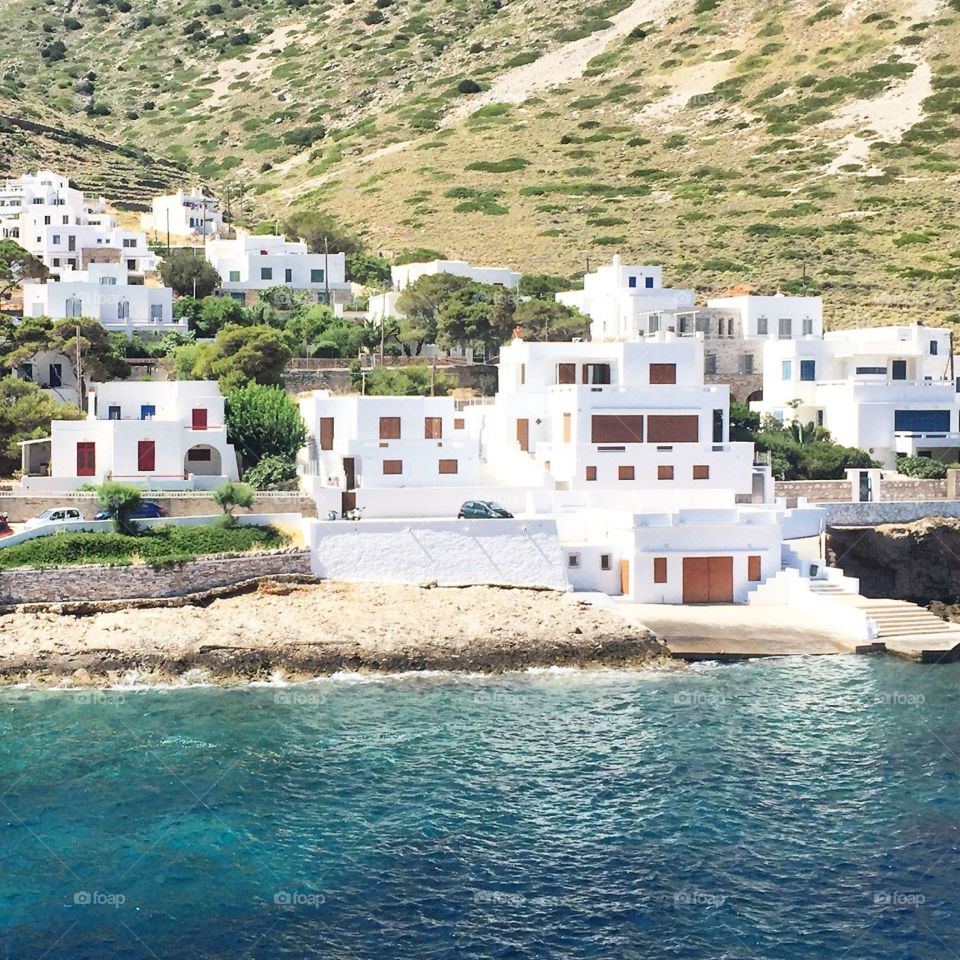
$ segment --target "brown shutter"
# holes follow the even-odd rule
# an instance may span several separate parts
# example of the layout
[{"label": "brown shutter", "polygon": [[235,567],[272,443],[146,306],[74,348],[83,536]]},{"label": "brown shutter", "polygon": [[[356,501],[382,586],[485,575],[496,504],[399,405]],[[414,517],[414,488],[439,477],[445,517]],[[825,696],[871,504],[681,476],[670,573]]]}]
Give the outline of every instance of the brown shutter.
[{"label": "brown shutter", "polygon": [[333,450],[334,432],[334,418],[330,417],[324,417],[320,419],[320,449],[326,451]]},{"label": "brown shutter", "polygon": [[557,384],[576,384],[576,365],[573,363],[559,363],[557,367]]},{"label": "brown shutter", "polygon": [[401,419],[398,417],[380,417],[379,422],[379,437],[384,440],[397,439],[401,439]]},{"label": "brown shutter", "polygon": [[529,452],[529,419],[518,419],[516,422],[516,437],[522,451]]},{"label": "brown shutter", "polygon": [[657,476],[658,480],[674,480],[674,467],[671,465],[658,465],[657,472]]},{"label": "brown shutter", "polygon": [[570,413],[563,413],[563,442],[567,443],[571,442],[571,435],[572,417]]},{"label": "brown shutter", "polygon": [[676,384],[676,364],[672,363],[651,363],[649,369],[649,383],[659,385],[669,385]]},{"label": "brown shutter", "polygon": [[593,415],[591,422],[591,443],[635,443],[643,442],[644,436],[644,419],[642,415]]},{"label": "brown shutter", "polygon": [[709,479],[710,472],[709,465],[694,465],[692,469],[692,478],[695,480],[704,480]]},{"label": "brown shutter", "polygon": [[653,443],[699,442],[699,417],[695,415],[649,415],[647,419],[647,442]]},{"label": "brown shutter", "polygon": [[594,466],[585,466],[585,479],[588,481],[597,481],[597,468],[594,464]]},{"label": "brown shutter", "polygon": [[748,580],[751,582],[759,582],[761,579],[761,556],[748,556]]},{"label": "brown shutter", "polygon": [[618,467],[618,480],[635,480],[635,468],[631,465],[622,465]]},{"label": "brown shutter", "polygon": [[402,475],[402,460],[384,460],[382,465],[383,469],[383,475]]},{"label": "brown shutter", "polygon": [[654,558],[654,583],[661,584],[667,582],[667,558]]},{"label": "brown shutter", "polygon": [[155,442],[151,440],[138,441],[138,471],[143,472],[150,472],[155,470]]},{"label": "brown shutter", "polygon": [[433,439],[437,440],[442,439],[442,417],[424,417],[424,435],[425,439]]},{"label": "brown shutter", "polygon": [[458,474],[458,460],[454,459],[441,459],[439,462],[439,475],[453,475]]}]

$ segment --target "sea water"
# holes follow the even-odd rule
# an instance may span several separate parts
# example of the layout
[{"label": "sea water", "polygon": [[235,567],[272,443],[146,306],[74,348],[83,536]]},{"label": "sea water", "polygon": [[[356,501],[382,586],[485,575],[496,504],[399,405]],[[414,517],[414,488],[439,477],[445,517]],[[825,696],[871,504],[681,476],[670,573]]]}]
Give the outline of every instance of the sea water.
[{"label": "sea water", "polygon": [[878,658],[830,657],[644,672],[545,671],[493,679],[436,676],[379,680],[344,677],[297,686],[68,692],[2,691],[0,698],[0,958],[47,960],[94,958],[768,958],[952,958],[960,954],[960,672],[956,666],[924,667]]}]

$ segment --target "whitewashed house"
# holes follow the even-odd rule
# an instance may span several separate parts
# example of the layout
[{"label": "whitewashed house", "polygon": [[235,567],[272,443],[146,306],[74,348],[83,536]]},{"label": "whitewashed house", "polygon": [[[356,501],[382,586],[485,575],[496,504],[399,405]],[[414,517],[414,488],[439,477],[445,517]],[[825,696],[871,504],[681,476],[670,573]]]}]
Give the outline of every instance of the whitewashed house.
[{"label": "whitewashed house", "polygon": [[89,413],[85,420],[52,422],[50,439],[24,443],[22,489],[68,491],[86,484],[97,484],[109,479],[160,489],[212,489],[228,479],[238,480],[237,458],[233,446],[228,443],[224,417],[224,400],[215,381],[125,381],[91,385],[88,392]]},{"label": "whitewashed house", "polygon": [[894,468],[897,455],[926,456],[945,462],[960,461],[960,415],[951,331],[944,329],[916,325],[853,329],[826,333],[821,339],[771,340],[765,345],[763,400],[750,405],[757,412],[787,422],[813,423],[827,428],[836,442],[866,450],[885,467]]},{"label": "whitewashed house", "polygon": [[67,356],[55,351],[39,351],[28,361],[21,362],[10,372],[14,378],[33,383],[55,400],[62,403],[70,403],[79,406],[80,396],[75,366]]},{"label": "whitewashed house", "polygon": [[224,222],[219,199],[206,195],[198,185],[187,192],[180,188],[173,194],[154,197],[151,211],[141,216],[141,227],[146,231],[152,231],[159,237],[166,236],[196,238],[215,237],[223,231]]},{"label": "whitewashed house", "polygon": [[119,228],[116,218],[106,212],[104,201],[88,202],[82,192],[70,186],[68,179],[47,170],[6,181],[0,192],[0,232],[4,238],[11,238],[39,258],[55,273],[65,270],[82,271],[92,264],[113,263],[121,265],[130,273],[144,274],[156,270],[157,257],[150,251],[145,233]]},{"label": "whitewashed house", "polygon": [[45,316],[55,320],[86,317],[98,320],[107,330],[126,333],[157,334],[179,330],[185,332],[187,323],[173,316],[173,296],[171,288],[130,283],[125,265],[113,263],[93,263],[85,271],[61,270],[60,280],[49,280],[43,283],[28,281],[23,284],[24,317]]},{"label": "whitewashed house", "polygon": [[222,293],[247,303],[255,302],[260,291],[285,286],[294,291],[307,293],[317,303],[351,298],[351,286],[345,279],[345,255],[341,253],[310,254],[305,242],[288,240],[284,235],[254,235],[238,229],[235,238],[207,240],[204,254],[220,275]]}]

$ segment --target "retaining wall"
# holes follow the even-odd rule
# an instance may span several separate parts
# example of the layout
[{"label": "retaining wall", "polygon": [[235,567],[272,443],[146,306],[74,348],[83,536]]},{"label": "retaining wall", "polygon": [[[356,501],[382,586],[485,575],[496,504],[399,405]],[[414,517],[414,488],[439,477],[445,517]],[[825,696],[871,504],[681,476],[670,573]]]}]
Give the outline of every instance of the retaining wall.
[{"label": "retaining wall", "polygon": [[[947,480],[939,480],[904,478],[882,478],[877,486],[876,499],[882,502],[946,500],[948,496],[948,487]],[[775,486],[775,495],[793,501],[797,498],[804,497],[810,502],[847,502],[851,500],[853,490],[848,480],[822,480],[820,481],[776,481]]]},{"label": "retaining wall", "polygon": [[891,523],[907,523],[928,517],[953,517],[960,518],[960,500],[942,500],[940,501],[916,501],[912,502],[878,501],[862,503],[821,503],[826,512],[827,526],[868,526]]},{"label": "retaining wall", "polygon": [[89,565],[43,570],[20,568],[0,572],[0,603],[9,604],[87,600],[116,600],[183,596],[267,576],[290,574],[310,575],[310,554],[306,549],[294,548],[267,552],[212,556],[174,565],[156,568],[140,565],[121,567]]}]

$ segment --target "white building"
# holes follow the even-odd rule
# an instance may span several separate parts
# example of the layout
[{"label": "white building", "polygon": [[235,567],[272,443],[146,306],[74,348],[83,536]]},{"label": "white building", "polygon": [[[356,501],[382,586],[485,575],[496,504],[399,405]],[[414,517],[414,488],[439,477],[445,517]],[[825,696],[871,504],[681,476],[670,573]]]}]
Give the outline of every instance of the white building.
[{"label": "white building", "polygon": [[823,336],[822,301],[821,297],[803,296],[789,296],[779,293],[773,296],[745,295],[707,299],[708,308],[733,312],[738,317],[738,336],[745,340],[788,340]]},{"label": "white building", "polygon": [[63,270],[60,274],[61,279],[40,283],[28,281],[24,283],[24,317],[45,316],[55,320],[86,317],[98,320],[107,330],[127,333],[161,333],[186,329],[185,321],[173,317],[173,296],[171,288],[129,283],[127,269],[120,263],[93,263],[84,271]]},{"label": "white building", "polygon": [[305,241],[288,241],[284,235],[254,235],[242,230],[237,230],[235,239],[216,239],[208,241],[205,246],[206,257],[220,275],[222,292],[244,302],[254,302],[260,291],[280,286],[307,293],[318,303],[337,297],[349,299],[352,287],[345,281],[345,257],[344,253],[310,254]]},{"label": "white building", "polygon": [[68,357],[56,351],[39,351],[28,361],[21,362],[12,371],[13,377],[35,384],[53,399],[62,403],[70,403],[79,406],[80,395],[75,367]]},{"label": "white building", "polygon": [[224,222],[218,199],[205,195],[200,187],[193,187],[189,193],[180,188],[174,194],[155,197],[152,203],[152,211],[141,216],[141,226],[146,231],[152,231],[159,236],[169,235],[175,237],[201,238],[214,237],[222,233]]},{"label": "white building", "polygon": [[47,170],[6,181],[0,192],[0,232],[4,238],[11,238],[39,258],[53,271],[82,270],[95,263],[114,263],[122,265],[128,272],[142,274],[156,270],[157,258],[149,249],[145,233],[119,228],[116,218],[106,213],[104,201],[88,202],[80,191],[70,186],[68,179]]},{"label": "white building", "polygon": [[624,265],[619,255],[615,255],[611,264],[585,276],[583,289],[556,293],[557,301],[578,310],[591,318],[591,335],[594,340],[629,340],[657,332],[659,327],[651,326],[650,315],[663,311],[691,310],[694,303],[694,290],[662,287],[662,270],[659,266]]},{"label": "white building", "polygon": [[215,381],[132,382],[125,381],[91,385],[88,394],[89,414],[85,420],[52,422],[50,439],[23,443],[23,489],[69,491],[86,484],[99,484],[109,479],[161,489],[212,489],[228,479],[238,480],[238,464],[233,446],[228,443],[224,417],[224,400]]},{"label": "white building", "polygon": [[897,455],[926,456],[945,462],[960,461],[960,416],[951,331],[941,328],[918,325],[833,331],[818,339],[772,340],[765,347],[763,400],[752,405],[753,410],[787,422],[813,423],[827,428],[836,442],[865,450],[889,469],[895,467]]}]

